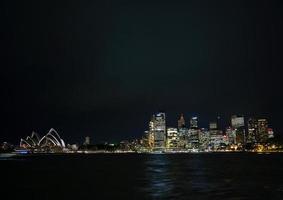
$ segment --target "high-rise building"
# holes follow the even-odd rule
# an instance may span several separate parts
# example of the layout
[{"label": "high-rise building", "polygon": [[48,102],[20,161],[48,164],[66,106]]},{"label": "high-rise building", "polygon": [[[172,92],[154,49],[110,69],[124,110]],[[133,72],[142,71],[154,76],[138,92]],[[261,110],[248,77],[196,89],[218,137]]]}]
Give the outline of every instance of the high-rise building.
[{"label": "high-rise building", "polygon": [[224,130],[221,128],[223,128],[221,124],[221,120],[220,116],[217,116],[216,123],[217,129],[220,130]]},{"label": "high-rise building", "polygon": [[248,132],[246,138],[246,142],[249,143],[255,143],[256,141],[257,124],[257,120],[254,118],[249,118],[248,123]]},{"label": "high-rise building", "polygon": [[248,121],[248,131],[247,142],[254,142],[263,143],[267,142],[268,138],[272,138],[273,136],[273,134],[268,127],[268,123],[267,119],[261,118],[263,119],[250,118]]},{"label": "high-rise building", "polygon": [[178,147],[182,149],[186,148],[188,144],[188,132],[189,132],[188,128],[184,127],[182,129],[181,127],[178,131],[178,139],[179,137]]},{"label": "high-rise building", "polygon": [[179,139],[178,135],[178,131],[177,128],[168,128],[167,130],[167,134],[166,147],[169,148],[177,148],[178,146]]},{"label": "high-rise building", "polygon": [[154,140],[154,149],[161,149],[165,148],[166,144],[166,118],[165,113],[161,112],[154,115],[153,114],[152,122],[151,126]]},{"label": "high-rise building", "polygon": [[185,126],[185,120],[183,115],[182,113],[178,121],[178,129],[184,128]]},{"label": "high-rise building", "polygon": [[231,126],[234,131],[236,131],[236,143],[240,144],[244,144],[246,143],[245,126],[244,116],[242,115],[233,115],[231,118]]},{"label": "high-rise building", "polygon": [[192,117],[190,121],[190,129],[197,129],[198,127],[198,117]]},{"label": "high-rise building", "polygon": [[200,150],[202,150],[203,151],[208,149],[209,148],[210,136],[210,132],[206,129],[202,128],[201,130],[200,128],[199,141],[199,146]]},{"label": "high-rise building", "polygon": [[90,142],[90,137],[88,136],[86,137],[85,138],[84,145],[90,145],[91,141]]},{"label": "high-rise building", "polygon": [[258,142],[263,143],[267,141],[268,137],[268,123],[266,119],[258,119],[257,122],[257,131],[256,138]]},{"label": "high-rise building", "polygon": [[225,133],[226,131],[226,134],[228,138],[228,142],[231,146],[231,144],[236,144],[237,143],[236,138],[236,130],[230,127],[227,127]]},{"label": "high-rise building", "polygon": [[198,149],[199,147],[199,140],[200,130],[198,129],[189,129],[188,132],[188,147],[194,149]]},{"label": "high-rise building", "polygon": [[147,136],[148,147],[151,149],[154,148],[154,122],[155,118],[154,120],[154,115],[153,115],[149,123],[149,130]]},{"label": "high-rise building", "polygon": [[244,127],[245,123],[244,125],[244,116],[240,115],[232,115],[231,118],[231,124],[232,128],[237,128]]},{"label": "high-rise building", "polygon": [[217,128],[217,122],[210,122],[209,125],[209,130],[217,130],[218,126]]}]

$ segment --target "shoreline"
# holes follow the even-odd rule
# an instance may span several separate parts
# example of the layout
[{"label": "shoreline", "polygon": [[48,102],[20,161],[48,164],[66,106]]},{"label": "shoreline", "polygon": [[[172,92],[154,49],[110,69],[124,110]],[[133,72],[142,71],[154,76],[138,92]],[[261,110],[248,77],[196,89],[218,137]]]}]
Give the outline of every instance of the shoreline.
[{"label": "shoreline", "polygon": [[105,154],[109,155],[120,154],[136,154],[155,155],[164,155],[183,154],[278,154],[283,153],[283,151],[265,151],[261,152],[247,151],[232,151],[226,152],[228,151],[222,151],[194,152],[104,152],[98,151],[100,152],[94,151],[90,151],[86,152],[61,152],[35,153],[28,153],[22,154],[13,152],[9,153],[0,153],[0,160],[2,159],[16,157],[22,157],[41,156],[46,156],[55,155],[53,156],[62,155],[72,155],[77,156],[82,155],[82,156],[86,155]]}]

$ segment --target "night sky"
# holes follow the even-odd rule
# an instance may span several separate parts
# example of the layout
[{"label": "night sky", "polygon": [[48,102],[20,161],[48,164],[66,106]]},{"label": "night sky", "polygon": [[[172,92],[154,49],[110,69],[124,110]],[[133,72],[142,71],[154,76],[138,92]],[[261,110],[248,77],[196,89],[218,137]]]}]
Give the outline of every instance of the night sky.
[{"label": "night sky", "polygon": [[108,1],[79,1],[75,0],[57,1],[6,1],[1,2],[1,61],[1,98],[2,112],[0,142],[7,141],[19,144],[19,138],[28,136],[34,130],[43,135],[52,127],[58,131],[67,143],[83,142],[85,136],[90,136],[94,142],[107,141],[116,142],[120,140],[141,136],[146,128],[151,114],[163,109],[167,114],[169,126],[177,126],[177,117],[183,112],[187,123],[192,114],[199,116],[200,126],[207,127],[208,120],[214,120],[219,114],[226,124],[232,114],[240,114],[267,117],[276,134],[282,132],[282,85],[283,22],[282,1],[248,1],[244,0],[226,1],[197,0],[193,1],[144,1]]}]

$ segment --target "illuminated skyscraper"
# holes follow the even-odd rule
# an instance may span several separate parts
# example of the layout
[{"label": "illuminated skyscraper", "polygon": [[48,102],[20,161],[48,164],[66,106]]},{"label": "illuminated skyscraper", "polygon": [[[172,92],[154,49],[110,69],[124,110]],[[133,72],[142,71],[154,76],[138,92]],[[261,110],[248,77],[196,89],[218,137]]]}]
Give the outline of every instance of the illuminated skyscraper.
[{"label": "illuminated skyscraper", "polygon": [[257,124],[257,120],[254,118],[249,118],[248,123],[248,132],[246,138],[247,143],[255,143],[256,141]]},{"label": "illuminated skyscraper", "polygon": [[255,142],[264,143],[266,142],[268,138],[270,138],[268,131],[269,131],[268,127],[268,123],[267,119],[262,119],[250,118],[248,121],[248,128],[247,143],[251,143]]},{"label": "illuminated skyscraper", "polygon": [[196,128],[192,128],[194,129],[189,129],[188,132],[188,147],[194,149],[198,149],[199,147],[199,140],[200,130]]},{"label": "illuminated skyscraper", "polygon": [[192,117],[190,121],[190,129],[197,129],[198,127],[198,118],[196,117]]},{"label": "illuminated skyscraper", "polygon": [[185,126],[185,120],[183,115],[182,113],[178,121],[178,129],[184,128]]},{"label": "illuminated skyscraper", "polygon": [[230,127],[227,127],[225,133],[226,131],[226,134],[228,138],[228,143],[231,144],[236,144],[236,130]]},{"label": "illuminated skyscraper", "polygon": [[167,131],[167,138],[166,147],[169,148],[173,149],[178,147],[179,138],[178,136],[178,132],[177,128],[168,128]]},{"label": "illuminated skyscraper", "polygon": [[257,132],[256,137],[258,142],[263,143],[267,141],[268,137],[268,123],[266,119],[258,119],[257,122]]},{"label": "illuminated skyscraper", "polygon": [[153,114],[152,123],[152,129],[154,140],[154,149],[161,149],[165,148],[166,144],[166,118],[165,113],[161,112],[154,115]]},{"label": "illuminated skyscraper", "polygon": [[236,143],[241,144],[245,144],[246,142],[245,125],[244,116],[242,115],[233,115],[231,118],[231,125],[232,129],[236,131]]},{"label": "illuminated skyscraper", "polygon": [[209,125],[209,130],[217,130],[217,122],[210,122]]},{"label": "illuminated skyscraper", "polygon": [[178,131],[178,137],[179,141],[178,143],[178,147],[182,149],[182,148],[186,148],[188,144],[188,135],[189,137],[188,132],[189,132],[188,128],[184,127],[185,128],[180,128]]},{"label": "illuminated skyscraper", "polygon": [[151,149],[154,148],[154,122],[155,118],[154,120],[154,115],[153,115],[149,123],[149,130],[147,136],[148,147]]},{"label": "illuminated skyscraper", "polygon": [[88,136],[86,137],[85,138],[84,145],[90,145],[91,141],[90,143],[90,137]]}]

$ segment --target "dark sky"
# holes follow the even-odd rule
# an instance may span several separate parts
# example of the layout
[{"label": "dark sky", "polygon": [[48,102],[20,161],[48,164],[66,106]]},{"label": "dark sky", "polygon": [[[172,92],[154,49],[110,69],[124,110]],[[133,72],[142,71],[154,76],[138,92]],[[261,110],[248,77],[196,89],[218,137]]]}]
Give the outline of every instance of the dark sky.
[{"label": "dark sky", "polygon": [[58,130],[66,142],[82,142],[84,137],[88,135],[96,142],[104,140],[117,141],[126,138],[139,137],[146,128],[151,114],[161,109],[167,112],[169,126],[175,126],[179,113],[184,113],[187,123],[191,115],[198,115],[202,126],[207,127],[207,122],[219,115],[228,122],[229,115],[236,114],[262,116],[267,117],[276,134],[282,132],[282,90],[283,16],[281,0],[273,1],[248,1],[244,0],[226,1],[197,0],[175,1],[132,1],[105,0],[101,1],[79,1],[75,0],[57,1],[7,1],[1,3],[1,90],[2,113],[0,141],[18,142],[20,138],[30,134],[33,129],[43,135],[52,127]]}]

